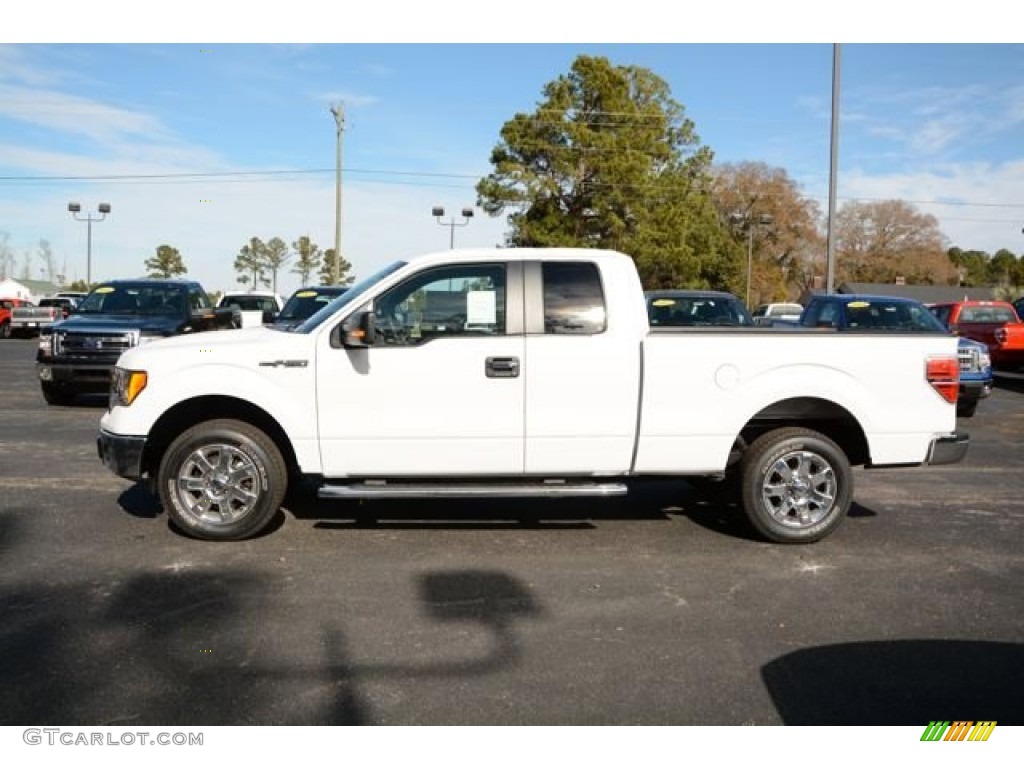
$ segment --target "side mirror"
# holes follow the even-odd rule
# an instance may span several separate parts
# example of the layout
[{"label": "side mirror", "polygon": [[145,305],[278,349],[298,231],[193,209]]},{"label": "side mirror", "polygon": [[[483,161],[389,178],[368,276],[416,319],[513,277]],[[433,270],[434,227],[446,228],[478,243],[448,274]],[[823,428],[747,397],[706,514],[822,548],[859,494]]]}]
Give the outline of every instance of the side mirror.
[{"label": "side mirror", "polygon": [[341,344],[346,348],[363,348],[371,346],[374,342],[376,322],[375,315],[371,310],[350,316],[341,326]]},{"label": "side mirror", "polygon": [[278,313],[274,310],[264,310],[263,313],[262,320],[263,324],[272,324],[276,319]]}]

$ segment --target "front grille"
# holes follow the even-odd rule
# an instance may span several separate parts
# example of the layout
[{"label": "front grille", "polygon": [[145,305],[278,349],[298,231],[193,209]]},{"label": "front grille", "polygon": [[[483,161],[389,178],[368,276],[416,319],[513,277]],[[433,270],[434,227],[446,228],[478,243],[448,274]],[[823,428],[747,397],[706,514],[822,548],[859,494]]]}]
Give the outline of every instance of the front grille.
[{"label": "front grille", "polygon": [[964,373],[971,373],[980,371],[979,356],[978,350],[974,348],[962,348],[958,350],[958,359],[960,371]]},{"label": "front grille", "polygon": [[135,333],[118,332],[85,332],[63,331],[56,334],[54,354],[82,358],[105,359],[118,356],[135,345]]}]

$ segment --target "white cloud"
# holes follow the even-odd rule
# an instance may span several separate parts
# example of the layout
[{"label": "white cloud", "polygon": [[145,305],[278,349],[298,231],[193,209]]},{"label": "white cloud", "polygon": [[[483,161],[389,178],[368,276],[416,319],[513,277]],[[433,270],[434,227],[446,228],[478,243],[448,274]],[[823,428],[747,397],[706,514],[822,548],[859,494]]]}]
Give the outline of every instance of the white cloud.
[{"label": "white cloud", "polygon": [[342,102],[347,106],[351,107],[366,106],[380,103],[380,99],[374,96],[368,95],[364,95],[349,91],[331,91],[313,94],[311,98],[317,102],[330,103]]},{"label": "white cloud", "polygon": [[993,252],[1005,247],[1018,254],[1024,253],[1024,236],[1021,232],[1024,214],[1021,192],[1024,188],[1024,160],[999,165],[986,163],[943,166],[929,171],[887,174],[872,174],[856,171],[840,175],[839,196],[844,200],[853,198],[872,199],[901,199],[914,205],[918,210],[936,217],[951,246]]},{"label": "white cloud", "polygon": [[911,133],[909,143],[912,152],[931,155],[940,153],[952,146],[963,137],[964,133],[971,130],[970,121],[966,121],[960,114],[955,116],[946,116],[936,119],[927,121],[919,126]]}]

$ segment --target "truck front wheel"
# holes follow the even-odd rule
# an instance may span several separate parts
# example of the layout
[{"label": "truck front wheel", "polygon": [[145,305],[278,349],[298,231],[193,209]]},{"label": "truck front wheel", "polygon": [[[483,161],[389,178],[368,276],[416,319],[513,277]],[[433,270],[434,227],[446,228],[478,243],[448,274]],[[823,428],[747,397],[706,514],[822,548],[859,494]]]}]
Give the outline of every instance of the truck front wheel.
[{"label": "truck front wheel", "polygon": [[741,481],[743,508],[755,529],[768,540],[781,543],[808,543],[820,540],[832,532],[844,519],[852,502],[853,474],[848,460],[842,449],[826,436],[806,428],[782,428],[764,434],[753,442],[743,457]]},{"label": "truck front wheel", "polygon": [[288,475],[285,463],[277,446],[265,433],[248,423],[226,419],[203,422],[185,431],[170,444],[161,461],[158,476],[160,498],[171,519],[185,532],[198,538],[210,540],[237,540],[254,536],[266,527],[279,509],[287,489]]}]

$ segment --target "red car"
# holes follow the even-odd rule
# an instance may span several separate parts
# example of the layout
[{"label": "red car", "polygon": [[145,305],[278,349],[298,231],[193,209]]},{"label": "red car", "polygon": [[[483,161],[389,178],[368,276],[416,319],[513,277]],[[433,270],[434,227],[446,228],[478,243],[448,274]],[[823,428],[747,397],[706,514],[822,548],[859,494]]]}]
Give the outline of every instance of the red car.
[{"label": "red car", "polygon": [[0,338],[10,338],[11,334],[11,311],[14,307],[27,306],[33,306],[31,302],[18,298],[0,298]]},{"label": "red car", "polygon": [[1013,305],[1007,302],[989,301],[965,301],[950,303],[933,304],[933,311],[951,330],[959,335],[987,344],[993,365],[997,367],[1019,366],[1024,364],[1024,324],[1017,315]]}]

